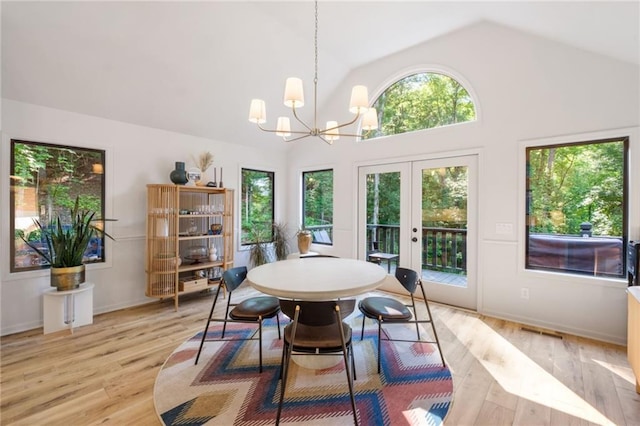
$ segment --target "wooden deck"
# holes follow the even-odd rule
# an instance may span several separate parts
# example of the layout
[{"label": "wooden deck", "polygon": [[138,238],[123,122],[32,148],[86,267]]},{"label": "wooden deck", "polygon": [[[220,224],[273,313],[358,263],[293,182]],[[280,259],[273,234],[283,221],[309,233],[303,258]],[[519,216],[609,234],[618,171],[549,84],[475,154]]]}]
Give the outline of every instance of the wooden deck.
[{"label": "wooden deck", "polygon": [[466,275],[453,274],[449,273],[427,270],[423,269],[422,274],[423,280],[430,281],[462,287],[467,287],[467,279]]},{"label": "wooden deck", "polygon": [[[461,287],[467,287],[467,279],[466,275],[462,275],[422,269],[422,280],[428,281],[451,285]],[[392,263],[390,267],[390,274],[395,274],[396,264]],[[386,268],[385,264],[381,265]]]}]

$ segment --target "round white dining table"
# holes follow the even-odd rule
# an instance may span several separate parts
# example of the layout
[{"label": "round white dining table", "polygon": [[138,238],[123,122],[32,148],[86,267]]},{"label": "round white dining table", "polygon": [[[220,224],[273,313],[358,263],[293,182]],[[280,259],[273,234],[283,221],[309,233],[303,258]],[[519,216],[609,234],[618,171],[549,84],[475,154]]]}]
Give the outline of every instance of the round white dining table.
[{"label": "round white dining table", "polygon": [[387,274],[384,268],[374,263],[352,259],[309,256],[305,258],[283,260],[265,264],[248,271],[247,280],[252,287],[262,292],[276,297],[312,301],[331,300],[361,294],[374,289],[381,285]]}]

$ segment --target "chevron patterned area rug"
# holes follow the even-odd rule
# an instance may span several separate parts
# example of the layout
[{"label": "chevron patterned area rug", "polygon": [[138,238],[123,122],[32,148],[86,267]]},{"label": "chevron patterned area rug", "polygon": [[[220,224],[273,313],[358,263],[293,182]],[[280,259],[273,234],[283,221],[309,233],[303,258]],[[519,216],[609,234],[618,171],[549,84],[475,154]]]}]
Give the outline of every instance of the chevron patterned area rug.
[{"label": "chevron patterned area rug", "polygon": [[[198,366],[194,363],[202,333],[198,333],[175,350],[164,364],[156,380],[154,391],[154,402],[161,421],[166,425],[274,425],[280,391],[279,370],[283,343],[278,340],[275,319],[268,321],[263,329],[263,374],[258,372],[258,341],[206,342]],[[354,383],[359,422],[363,425],[441,425],[451,404],[453,388],[451,373],[447,367],[441,367],[436,345],[398,342],[383,342],[382,373],[377,375],[376,352],[377,326],[368,319],[364,340],[360,341],[361,314],[355,312],[347,320],[353,328],[357,379]],[[297,361],[312,368],[301,367],[294,360],[290,371],[281,421],[284,425],[336,425],[353,424],[353,419],[342,357],[312,356],[301,356],[305,362]],[[248,337],[257,328],[244,324],[228,325],[226,338]],[[415,338],[415,326],[394,325],[387,328],[395,338],[404,337]],[[209,334],[213,337],[220,337],[220,327],[211,327]],[[320,365],[330,360],[332,365]],[[281,324],[288,322],[281,318]]]}]

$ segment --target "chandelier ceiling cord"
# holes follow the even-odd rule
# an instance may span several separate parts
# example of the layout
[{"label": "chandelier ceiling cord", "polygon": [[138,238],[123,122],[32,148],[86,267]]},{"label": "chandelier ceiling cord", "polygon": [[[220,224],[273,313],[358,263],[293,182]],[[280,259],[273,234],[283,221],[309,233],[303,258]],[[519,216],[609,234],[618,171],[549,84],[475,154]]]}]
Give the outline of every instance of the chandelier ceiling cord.
[{"label": "chandelier ceiling cord", "polygon": [[[278,136],[282,137],[285,142],[291,142],[311,136],[318,137],[330,145],[340,137],[340,128],[354,124],[362,115],[363,119],[361,129],[367,131],[377,129],[378,125],[377,114],[375,108],[369,107],[367,87],[359,85],[352,88],[349,111],[356,115],[352,120],[339,125],[336,121],[327,121],[326,128],[320,129],[317,124],[317,95],[318,73],[318,0],[315,0],[314,65],[314,77],[313,81],[314,91],[314,100],[313,125],[308,125],[297,115],[297,108],[304,106],[304,101],[302,80],[294,77],[287,78],[285,86],[284,99],[284,104],[292,109],[293,115],[296,121],[306,128],[306,130],[291,130],[289,117],[278,117],[276,129],[268,129],[260,125],[266,122],[266,106],[264,100],[258,99],[252,99],[250,106],[249,121],[256,124],[262,131],[274,133]],[[351,136],[358,137],[362,135],[354,134],[341,134],[345,136]],[[288,138],[293,134],[294,138]]]}]

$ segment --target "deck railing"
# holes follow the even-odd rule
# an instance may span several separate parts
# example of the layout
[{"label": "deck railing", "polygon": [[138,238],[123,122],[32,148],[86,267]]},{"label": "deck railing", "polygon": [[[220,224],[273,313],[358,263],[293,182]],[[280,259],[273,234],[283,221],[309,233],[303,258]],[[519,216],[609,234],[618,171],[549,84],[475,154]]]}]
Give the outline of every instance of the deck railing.
[{"label": "deck railing", "polygon": [[[467,233],[466,229],[423,227],[422,232],[422,268],[437,271],[461,274],[466,274],[466,255]],[[368,224],[367,229],[367,247],[373,247],[372,242],[377,242],[377,250],[386,253],[399,254],[400,230],[398,225],[376,225]],[[332,225],[321,225],[308,227],[314,234],[314,243],[328,243],[325,241],[317,241],[317,237],[322,230],[332,241]]]},{"label": "deck railing", "polygon": [[[466,253],[467,233],[466,229],[422,227],[422,268],[438,271],[466,274]],[[376,225],[368,224],[367,247],[372,247],[372,242],[377,242],[377,249],[382,252],[399,254],[399,225]]]}]

